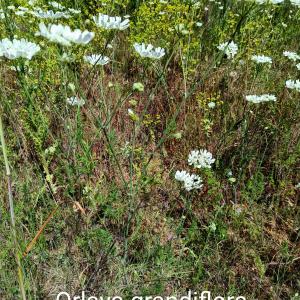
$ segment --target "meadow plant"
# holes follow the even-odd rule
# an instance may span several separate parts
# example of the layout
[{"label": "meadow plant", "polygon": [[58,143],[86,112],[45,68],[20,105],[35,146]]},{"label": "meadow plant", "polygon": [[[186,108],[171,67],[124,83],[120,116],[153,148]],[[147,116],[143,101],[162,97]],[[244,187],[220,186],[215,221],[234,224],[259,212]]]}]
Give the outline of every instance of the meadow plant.
[{"label": "meadow plant", "polygon": [[75,295],[85,292],[91,295],[118,295],[130,299],[138,295],[183,295],[188,290],[196,291],[206,287],[215,295],[224,294],[228,297],[241,295],[249,299],[294,299],[299,289],[299,236],[300,220],[299,197],[300,121],[299,100],[300,83],[299,26],[300,2],[291,0],[257,1],[135,0],[89,1],[0,0],[0,89],[1,93],[0,110],[0,195],[3,200],[0,209],[0,299],[49,299],[65,292]]}]

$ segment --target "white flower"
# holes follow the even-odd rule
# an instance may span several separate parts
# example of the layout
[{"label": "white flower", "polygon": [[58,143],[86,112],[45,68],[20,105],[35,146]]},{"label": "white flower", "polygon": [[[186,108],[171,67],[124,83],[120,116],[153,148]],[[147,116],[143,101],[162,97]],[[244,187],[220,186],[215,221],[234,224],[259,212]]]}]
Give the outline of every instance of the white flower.
[{"label": "white flower", "polygon": [[126,19],[122,21],[122,18],[117,16],[116,17],[112,17],[101,13],[97,16],[93,16],[93,19],[96,25],[96,26],[101,27],[107,29],[113,29],[124,30],[129,27],[130,23],[131,22],[127,19]]},{"label": "white flower", "polygon": [[59,25],[53,24],[49,24],[47,28],[44,23],[40,23],[39,26],[40,32],[38,32],[38,35],[40,35],[44,37],[53,42],[58,43],[65,46],[70,46],[72,43],[77,44],[82,44],[84,45],[90,42],[94,37],[94,33],[86,30],[82,32],[81,30],[77,29],[76,28],[73,32],[69,26],[65,26],[60,24]]},{"label": "white flower", "polygon": [[267,56],[261,55],[252,55],[251,59],[257,63],[270,63],[271,65],[272,61],[272,58]]},{"label": "white flower", "polygon": [[254,103],[259,103],[263,102],[276,101],[276,96],[268,94],[265,94],[261,95],[248,95],[245,97],[247,101]]},{"label": "white flower", "polygon": [[0,19],[5,19],[5,14],[3,10],[1,8],[0,10]]},{"label": "white flower", "polygon": [[154,48],[154,46],[150,44],[146,45],[143,42],[142,44],[134,43],[134,45],[133,45],[135,49],[139,54],[141,57],[145,57],[154,59],[158,59],[162,58],[165,54],[165,49],[160,47],[156,48]]},{"label": "white flower", "polygon": [[80,14],[81,12],[81,10],[77,10],[72,8],[68,8],[68,11],[73,14]]},{"label": "white flower", "polygon": [[84,105],[85,104],[85,100],[81,98],[75,97],[77,96],[73,96],[66,99],[67,104],[71,105],[72,106],[76,106],[80,107]]},{"label": "white flower", "polygon": [[[65,36],[66,32],[66,27],[62,25],[58,25],[52,24],[48,25],[48,28],[44,23],[40,23],[39,26],[40,32],[39,30],[38,35],[40,35],[44,37],[53,42],[58,43],[65,46],[69,46],[72,44],[71,43],[67,37]],[[70,27],[69,30],[70,32]]]},{"label": "white flower", "polygon": [[25,15],[26,12],[24,11],[17,11],[16,10],[15,15],[21,16]]},{"label": "white flower", "polygon": [[184,186],[187,191],[190,191],[194,189],[201,189],[203,186],[201,177],[195,174],[192,174],[188,176],[184,182]]},{"label": "white flower", "polygon": [[93,65],[104,65],[108,63],[109,63],[110,59],[108,57],[100,55],[92,54],[93,55],[85,56],[84,55],[84,60],[89,63]]},{"label": "white flower", "polygon": [[16,15],[21,16],[25,15],[29,10],[29,9],[25,7],[19,6],[15,12]]},{"label": "white flower", "polygon": [[22,11],[27,12],[30,10],[26,7],[19,6],[18,9],[18,10]]},{"label": "white flower", "polygon": [[290,89],[294,89],[299,92],[300,90],[300,80],[287,80],[286,83],[286,87]]},{"label": "white flower", "polygon": [[296,66],[297,69],[300,70],[300,64],[299,62]]},{"label": "white flower", "polygon": [[216,104],[216,103],[212,101],[213,102],[210,102],[208,103],[208,107],[212,109],[215,108]]},{"label": "white flower", "polygon": [[217,48],[225,53],[229,59],[231,59],[237,54],[238,50],[238,46],[232,40],[230,43],[228,42],[220,44]]},{"label": "white flower", "polygon": [[261,4],[270,2],[272,4],[278,4],[284,2],[284,0],[256,0],[257,3]]},{"label": "white flower", "polygon": [[212,153],[211,153],[204,149],[205,150],[201,149],[199,150],[195,150],[191,151],[188,157],[188,163],[189,165],[193,165],[196,168],[211,168],[211,163],[212,165],[215,161],[216,160],[212,157]]},{"label": "white flower", "polygon": [[290,60],[295,61],[300,60],[300,57],[297,53],[289,51],[285,51],[284,50],[283,55],[289,58]]},{"label": "white flower", "polygon": [[186,191],[190,191],[194,189],[201,189],[203,186],[201,177],[195,174],[189,174],[188,172],[184,171],[177,171],[175,174],[175,179],[183,183],[186,190]]},{"label": "white flower", "polygon": [[65,7],[59,3],[55,1],[51,1],[53,2],[49,2],[50,5],[55,8],[58,9],[62,10],[66,8]]},{"label": "white flower", "polygon": [[66,19],[70,18],[70,15],[64,12],[54,12],[51,10],[46,11],[40,10],[34,10],[36,11],[32,11],[31,14],[39,18],[44,19],[53,19],[66,18]]},{"label": "white flower", "polygon": [[178,181],[184,182],[186,177],[187,177],[188,174],[189,173],[183,170],[181,171],[176,171],[175,175],[175,179]]},{"label": "white flower", "polygon": [[298,6],[296,7],[300,7],[300,0],[291,0],[291,2],[292,4]]},{"label": "white flower", "polygon": [[0,41],[0,56],[4,56],[9,59],[15,59],[20,57],[25,58],[31,60],[31,59],[36,53],[40,51],[40,46],[34,43],[28,41],[24,39],[19,40],[17,39],[13,39],[12,41],[7,38],[6,38]]}]

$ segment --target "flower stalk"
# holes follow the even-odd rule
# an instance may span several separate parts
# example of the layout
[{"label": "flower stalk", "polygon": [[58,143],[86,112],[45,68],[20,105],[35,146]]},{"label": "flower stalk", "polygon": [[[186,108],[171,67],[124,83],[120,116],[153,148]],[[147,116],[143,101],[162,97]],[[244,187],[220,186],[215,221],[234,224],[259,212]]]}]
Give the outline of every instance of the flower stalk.
[{"label": "flower stalk", "polygon": [[18,279],[20,291],[23,300],[26,300],[26,296],[23,279],[23,273],[22,269],[21,262],[17,237],[15,218],[13,201],[12,188],[11,172],[10,169],[7,154],[6,144],[5,142],[4,133],[1,114],[0,116],[0,137],[3,155],[7,180],[8,191],[8,195],[10,211],[10,215],[12,231],[15,249],[15,254],[17,266]]}]

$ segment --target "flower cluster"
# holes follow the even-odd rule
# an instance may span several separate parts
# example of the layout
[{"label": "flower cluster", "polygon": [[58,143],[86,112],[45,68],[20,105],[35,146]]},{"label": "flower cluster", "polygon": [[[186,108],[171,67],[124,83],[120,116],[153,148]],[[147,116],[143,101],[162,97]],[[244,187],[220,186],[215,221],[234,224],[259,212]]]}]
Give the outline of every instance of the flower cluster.
[{"label": "flower cluster", "polygon": [[94,54],[88,56],[84,56],[84,60],[92,65],[104,65],[108,63],[109,63],[110,59],[108,57],[100,55]]},{"label": "flower cluster", "polygon": [[80,14],[81,12],[81,10],[70,8],[68,8],[68,11],[72,14]]},{"label": "flower cluster", "polygon": [[256,0],[257,3],[261,4],[265,3],[269,3],[270,2],[272,4],[278,4],[284,2],[284,0]]},{"label": "flower cluster", "polygon": [[15,14],[15,15],[22,16],[26,14],[28,12],[30,12],[28,8],[20,6],[18,8],[14,10]]},{"label": "flower cluster", "polygon": [[[13,11],[16,15],[20,16],[24,16],[26,13],[34,16],[41,19],[55,19],[64,18],[69,19],[71,16],[71,14],[78,14],[82,12],[79,10],[64,7],[64,6],[54,1],[55,2],[49,2],[49,6],[50,5],[57,11],[53,11],[53,9],[49,10],[44,10],[40,7],[35,6],[34,7],[35,1],[29,1],[28,3],[31,7],[32,5],[32,10],[26,7],[18,6],[17,8],[14,6],[8,6],[7,8]],[[2,15],[1,18],[3,17]]]},{"label": "flower cluster", "polygon": [[[212,164],[216,161],[215,160],[212,156],[212,153],[204,149],[199,149],[201,150],[195,150],[191,151],[188,157],[188,164],[191,165],[196,168],[206,168],[210,169]],[[203,186],[203,182],[200,176],[195,174],[191,174],[186,171],[182,170],[183,171],[177,171],[175,174],[175,179],[178,181],[182,182],[186,191],[190,191],[196,189],[201,189]]]},{"label": "flower cluster", "polygon": [[6,38],[0,41],[0,56],[4,56],[9,59],[24,58],[31,60],[31,59],[36,53],[40,51],[40,46],[34,43],[28,41],[24,39],[19,40],[17,39],[13,39],[12,41],[7,38]]},{"label": "flower cluster", "polygon": [[177,171],[175,174],[175,178],[176,180],[182,182],[184,185],[184,189],[185,187],[186,191],[190,191],[196,189],[201,189],[203,186],[201,177],[195,174],[190,174],[187,172],[183,170],[184,171]]},{"label": "flower cluster", "polygon": [[300,80],[287,80],[286,83],[286,87],[290,89],[293,89],[297,91],[300,91]]},{"label": "flower cluster", "polygon": [[217,48],[225,53],[228,58],[231,59],[237,54],[238,50],[238,46],[232,41],[230,42],[228,42],[220,44]]},{"label": "flower cluster", "polygon": [[295,52],[288,51],[284,51],[283,54],[283,55],[287,57],[291,60],[294,61],[300,60],[300,56]]},{"label": "flower cluster", "polygon": [[96,26],[107,29],[112,29],[123,30],[127,29],[130,25],[130,23],[128,19],[126,19],[122,21],[122,18],[117,16],[118,17],[112,17],[104,14],[100,14],[97,16],[93,16],[93,19],[96,25]]},{"label": "flower cluster", "polygon": [[58,12],[51,11],[53,10],[44,11],[40,9],[30,12],[30,13],[36,17],[43,19],[54,19],[65,18],[67,19],[71,17],[70,14],[64,12],[56,11]]},{"label": "flower cluster", "polygon": [[296,7],[300,7],[300,0],[290,0],[292,4],[298,6]]},{"label": "flower cluster", "polygon": [[59,25],[53,24],[49,24],[47,28],[44,23],[42,23],[38,25],[40,30],[37,34],[42,36],[53,42],[58,43],[64,46],[69,46],[73,43],[76,44],[80,44],[84,45],[90,42],[94,37],[94,33],[86,30],[82,32],[81,30],[77,29],[73,31],[71,30],[69,26],[65,26],[60,24]]},{"label": "flower cluster", "polygon": [[272,62],[272,58],[267,56],[261,55],[252,55],[251,60],[256,62],[257,63],[267,63],[271,64]]},{"label": "flower cluster", "polygon": [[71,105],[72,106],[76,106],[80,107],[84,105],[85,104],[85,100],[83,98],[75,97],[77,96],[73,96],[66,99],[67,104]]},{"label": "flower cluster", "polygon": [[142,44],[134,43],[134,47],[141,57],[145,57],[154,59],[158,59],[162,58],[165,54],[165,49],[160,47],[156,48],[154,48],[154,46],[150,44],[146,45],[143,42]]},{"label": "flower cluster", "polygon": [[65,6],[64,6],[59,3],[55,1],[52,1],[48,3],[52,6],[52,7],[57,9],[64,10],[65,8]]},{"label": "flower cluster", "polygon": [[191,165],[196,168],[211,168],[211,166],[215,161],[215,160],[210,152],[204,149],[199,149],[201,150],[195,150],[191,151],[188,157],[188,164]]},{"label": "flower cluster", "polygon": [[276,101],[276,97],[277,96],[268,94],[264,94],[262,95],[248,95],[245,97],[247,101],[254,103],[259,103],[263,102]]}]

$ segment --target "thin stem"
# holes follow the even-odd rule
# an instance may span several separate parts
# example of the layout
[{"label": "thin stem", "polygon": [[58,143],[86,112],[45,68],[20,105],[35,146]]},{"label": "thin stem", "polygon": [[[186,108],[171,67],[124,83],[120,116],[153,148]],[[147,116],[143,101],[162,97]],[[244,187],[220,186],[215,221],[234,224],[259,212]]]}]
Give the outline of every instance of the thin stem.
[{"label": "thin stem", "polygon": [[23,280],[23,273],[22,269],[20,256],[17,238],[16,227],[14,209],[13,203],[12,186],[11,174],[8,160],[6,147],[3,128],[1,114],[0,117],[0,136],[5,166],[8,185],[8,196],[10,209],[10,213],[11,223],[13,235],[15,250],[15,254],[17,266],[18,279],[20,291],[23,300],[26,300],[26,295]]}]

